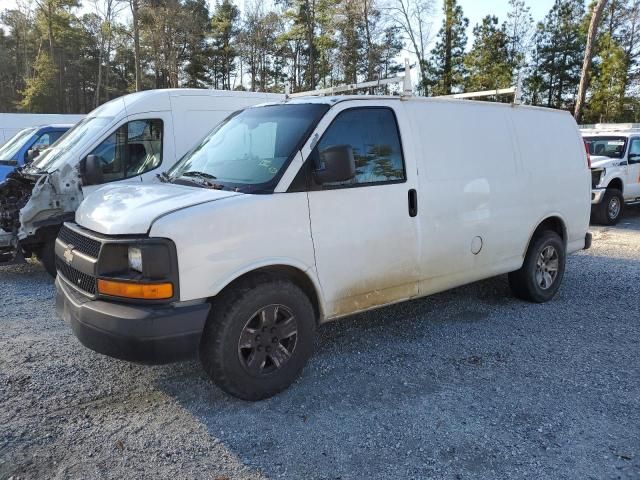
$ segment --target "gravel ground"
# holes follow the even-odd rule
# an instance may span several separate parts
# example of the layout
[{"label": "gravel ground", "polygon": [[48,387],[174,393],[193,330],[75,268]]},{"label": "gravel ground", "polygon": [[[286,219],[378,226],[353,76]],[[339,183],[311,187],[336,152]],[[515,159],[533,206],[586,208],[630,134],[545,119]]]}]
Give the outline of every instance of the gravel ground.
[{"label": "gravel ground", "polygon": [[203,478],[214,479],[293,478],[316,479],[404,478],[482,479],[492,478],[575,479],[640,478],[640,208],[629,208],[624,222],[616,228],[594,228],[594,248],[570,258],[564,284],[556,300],[546,305],[532,305],[510,298],[505,276],[488,280],[425,299],[394,306],[320,327],[316,353],[300,381],[278,397],[254,404],[230,398],[209,383],[196,362],[157,367],[133,365],[96,354],[81,346],[54,313],[52,283],[38,264],[6,268],[0,274],[0,478]]}]

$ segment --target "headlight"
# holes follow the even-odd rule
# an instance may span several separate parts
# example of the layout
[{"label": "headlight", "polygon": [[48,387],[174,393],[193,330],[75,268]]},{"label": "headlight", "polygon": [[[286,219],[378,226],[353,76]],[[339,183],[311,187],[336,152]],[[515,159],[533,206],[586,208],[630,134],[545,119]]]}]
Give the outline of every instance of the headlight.
[{"label": "headlight", "polygon": [[140,248],[136,247],[128,247],[128,260],[129,268],[136,271],[141,273],[143,272],[142,257],[142,252]]}]

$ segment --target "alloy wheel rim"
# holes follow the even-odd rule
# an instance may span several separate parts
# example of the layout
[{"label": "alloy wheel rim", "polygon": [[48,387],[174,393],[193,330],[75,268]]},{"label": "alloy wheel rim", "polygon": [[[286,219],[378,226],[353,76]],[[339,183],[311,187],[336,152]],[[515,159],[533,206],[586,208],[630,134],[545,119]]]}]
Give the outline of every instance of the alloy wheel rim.
[{"label": "alloy wheel rim", "polygon": [[608,210],[609,216],[612,219],[616,219],[620,212],[620,202],[618,198],[617,197],[613,197],[610,201],[608,206]]},{"label": "alloy wheel rim", "polygon": [[537,284],[541,289],[546,290],[550,288],[554,283],[558,275],[559,267],[559,258],[558,253],[554,247],[550,245],[548,245],[541,251],[536,264],[536,270],[535,275]]},{"label": "alloy wheel rim", "polygon": [[281,369],[288,363],[296,348],[298,332],[297,327],[297,320],[289,308],[280,304],[274,304],[263,307],[252,315],[245,323],[238,342],[238,354],[241,365],[251,376],[264,376]]}]

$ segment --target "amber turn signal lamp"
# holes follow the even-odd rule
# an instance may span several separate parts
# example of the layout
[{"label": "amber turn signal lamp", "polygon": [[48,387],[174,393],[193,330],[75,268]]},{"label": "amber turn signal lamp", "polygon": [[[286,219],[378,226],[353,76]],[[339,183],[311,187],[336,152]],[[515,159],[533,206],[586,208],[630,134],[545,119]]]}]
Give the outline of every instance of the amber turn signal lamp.
[{"label": "amber turn signal lamp", "polygon": [[124,282],[98,279],[98,291],[100,294],[134,299],[154,300],[167,299],[173,297],[173,285],[170,283],[148,284]]}]

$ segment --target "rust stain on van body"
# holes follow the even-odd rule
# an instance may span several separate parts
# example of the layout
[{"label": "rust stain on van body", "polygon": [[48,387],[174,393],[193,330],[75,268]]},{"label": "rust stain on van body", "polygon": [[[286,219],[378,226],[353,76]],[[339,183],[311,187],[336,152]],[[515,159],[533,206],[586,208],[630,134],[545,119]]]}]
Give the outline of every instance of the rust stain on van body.
[{"label": "rust stain on van body", "polygon": [[331,304],[324,321],[329,321],[361,312],[412,299],[418,297],[418,281],[413,281],[407,282],[407,275],[400,278],[388,278],[384,279],[384,283],[380,281],[368,283],[362,281],[345,291],[345,295]]}]

